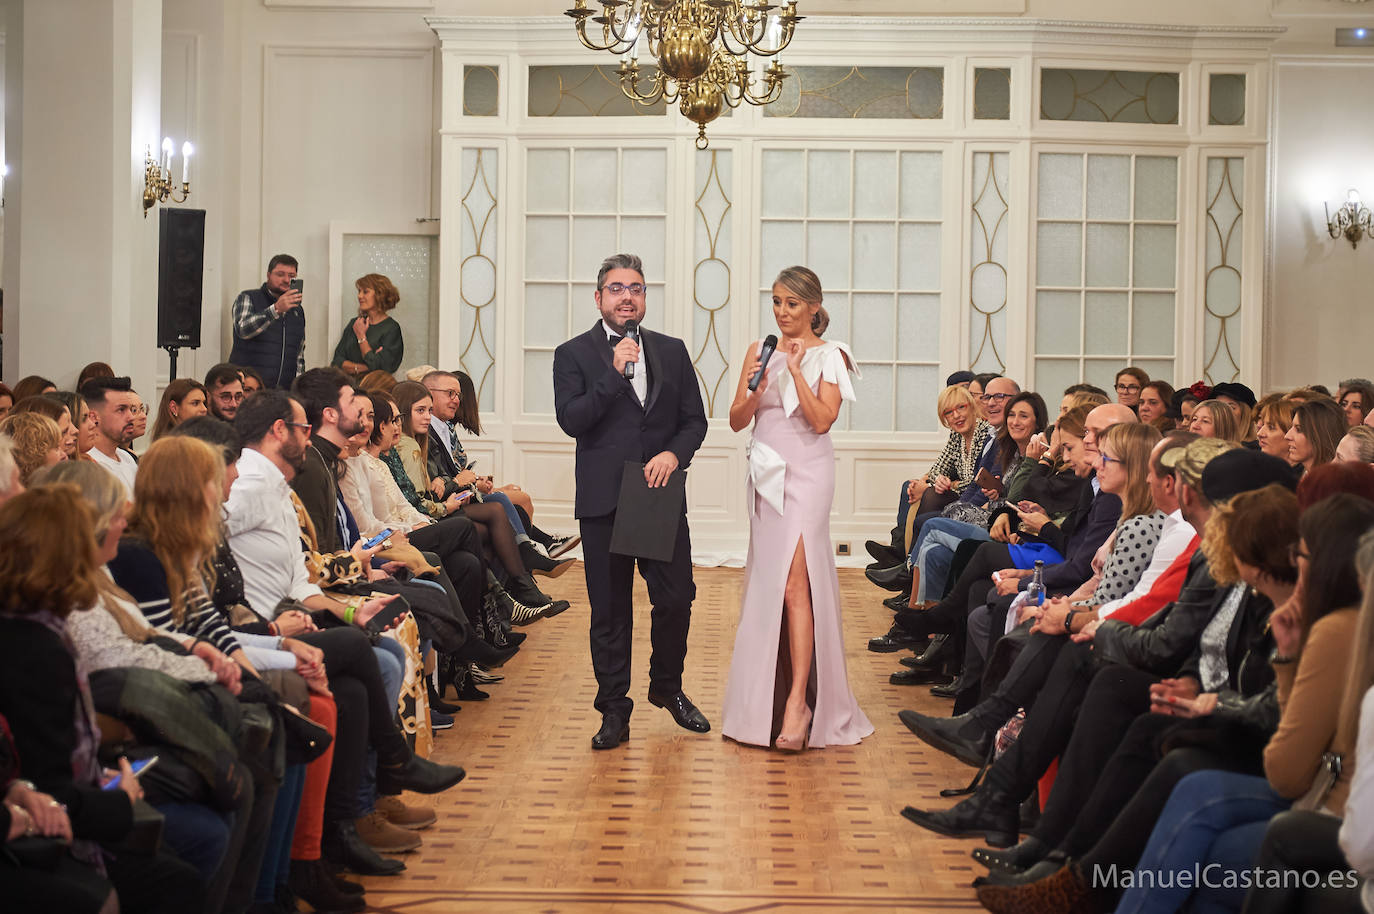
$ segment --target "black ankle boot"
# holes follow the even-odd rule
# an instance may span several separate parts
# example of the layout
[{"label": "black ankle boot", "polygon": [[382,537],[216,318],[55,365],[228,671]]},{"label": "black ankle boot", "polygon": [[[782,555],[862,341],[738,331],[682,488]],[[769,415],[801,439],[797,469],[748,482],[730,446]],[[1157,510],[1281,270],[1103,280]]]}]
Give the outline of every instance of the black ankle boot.
[{"label": "black ankle boot", "polygon": [[429,708],[442,714],[450,715],[455,713],[460,710],[460,706],[447,703],[440,697],[432,679],[426,676],[426,682],[428,697]]},{"label": "black ankle boot", "polygon": [[309,861],[292,859],[290,863],[288,884],[291,890],[298,898],[307,902],[316,911],[354,911],[364,909],[366,902],[361,894],[346,894],[340,891],[319,860]]},{"label": "black ankle boot", "polygon": [[1025,871],[1045,857],[1051,849],[1043,842],[1032,835],[1010,847],[1000,850],[986,847],[976,848],[971,852],[972,858],[987,867],[991,873],[1015,874]]},{"label": "black ankle boot", "polygon": [[1019,819],[1017,801],[1008,795],[985,784],[968,797],[948,810],[928,811],[908,806],[901,811],[904,817],[926,829],[951,837],[983,835],[989,844],[995,847],[1008,847],[1016,842]]},{"label": "black ankle boot", "polygon": [[[524,565],[529,572],[549,577],[558,577],[575,563],[575,559],[555,560],[550,558],[539,551],[531,541],[520,542],[519,548]],[[512,593],[513,598],[521,602],[525,602],[516,594]]]},{"label": "black ankle boot", "polygon": [[340,820],[325,823],[321,847],[323,858],[360,875],[395,875],[405,870],[405,864],[398,860],[381,857],[358,834],[352,820]]},{"label": "black ankle boot", "polygon": [[528,572],[511,578],[507,591],[511,598],[516,602],[530,608],[543,607],[553,602],[551,597],[539,590],[532,577]]}]

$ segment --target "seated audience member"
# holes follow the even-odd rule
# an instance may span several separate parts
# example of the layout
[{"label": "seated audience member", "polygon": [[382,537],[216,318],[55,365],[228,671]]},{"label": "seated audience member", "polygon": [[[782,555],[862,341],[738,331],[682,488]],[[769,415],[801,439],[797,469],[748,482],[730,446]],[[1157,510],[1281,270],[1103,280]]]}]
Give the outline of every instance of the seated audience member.
[{"label": "seated audience member", "polygon": [[358,389],[370,394],[377,393],[390,394],[398,382],[393,373],[382,370],[373,370],[362,376],[358,383]]},{"label": "seated audience member", "polygon": [[70,390],[42,395],[62,403],[67,409],[73,423],[76,427],[76,452],[72,459],[82,459],[90,462],[89,452],[95,445],[97,433],[98,419],[95,413],[79,393]]},{"label": "seated audience member", "polygon": [[245,391],[242,372],[238,366],[228,363],[221,363],[212,367],[206,374],[204,386],[207,392],[209,410],[210,414],[224,421],[233,422],[240,404],[245,400]]},{"label": "seated audience member", "polygon": [[1339,462],[1366,463],[1374,465],[1374,429],[1363,425],[1359,425],[1351,428],[1341,440],[1337,448],[1335,460]]},{"label": "seated audience member", "polygon": [[1256,397],[1249,387],[1237,382],[1222,382],[1213,387],[1212,398],[1221,401],[1231,409],[1240,424],[1240,442],[1254,441],[1254,432],[1252,420],[1253,410],[1256,404]]},{"label": "seated audience member", "polygon": [[19,465],[15,462],[13,441],[8,435],[0,431],[0,504],[24,490]]},{"label": "seated audience member", "polygon": [[78,455],[78,431],[72,420],[69,408],[53,395],[41,395],[18,401],[11,414],[34,413],[46,416],[57,423],[61,440],[61,449],[66,459],[76,459]]},{"label": "seated audience member", "polygon": [[946,378],[946,386],[958,386],[968,388],[973,381],[975,376],[973,372],[964,370],[954,372]]},{"label": "seated audience member", "polygon": [[136,407],[138,400],[127,377],[99,378],[89,381],[80,392],[96,415],[98,424],[96,443],[88,454],[95,462],[121,479],[132,496],[138,463],[128,449],[134,440],[137,422]]},{"label": "seated audience member", "polygon": [[208,393],[204,385],[194,379],[182,378],[171,381],[164,392],[152,432],[152,441],[156,442],[178,424],[189,419],[209,414]]},{"label": "seated audience member", "polygon": [[3,419],[9,413],[13,406],[15,401],[14,395],[12,389],[0,381],[0,419]]},{"label": "seated audience member", "polygon": [[1348,424],[1352,427],[1358,426],[1364,423],[1368,415],[1374,408],[1374,382],[1363,378],[1353,378],[1341,382],[1335,399],[1346,415]]},{"label": "seated audience member", "polygon": [[1332,399],[1330,392],[1322,385],[1312,385],[1307,387],[1297,388],[1287,393],[1286,397],[1298,404],[1315,400]]},{"label": "seated audience member", "polygon": [[1175,428],[1177,424],[1167,414],[1175,392],[1173,387],[1167,382],[1160,380],[1152,380],[1142,386],[1137,412],[1141,422],[1152,424],[1162,432]]},{"label": "seated audience member", "polygon": [[98,361],[87,364],[78,375],[76,386],[78,390],[91,380],[99,378],[112,378],[116,376],[112,366],[102,361]]},{"label": "seated audience member", "polygon": [[20,482],[26,486],[37,471],[66,459],[66,455],[62,450],[62,435],[56,422],[41,413],[12,413],[0,422],[0,435],[7,436],[11,443],[13,459],[18,469]]},{"label": "seated audience member", "polygon": [[1286,435],[1292,424],[1294,410],[1298,404],[1281,393],[1274,393],[1259,399],[1253,411],[1253,422],[1255,430],[1256,441],[1261,451],[1284,460],[1290,460],[1290,450]]},{"label": "seated audience member", "polygon": [[[1352,675],[1342,704],[1341,729],[1345,734],[1356,733],[1355,769],[1339,834],[1339,847],[1347,864],[1361,876],[1360,898],[1364,912],[1374,911],[1374,831],[1371,827],[1371,817],[1374,813],[1374,662],[1374,577],[1374,536],[1366,533],[1357,556],[1357,565],[1363,572],[1363,601],[1359,625],[1352,647]],[[1322,846],[1330,838],[1313,841],[1305,836],[1302,845],[1313,843]],[[1322,817],[1324,826],[1332,824]]]},{"label": "seated audience member", "polygon": [[988,385],[995,379],[1002,376],[996,372],[983,372],[981,373],[976,373],[968,388],[976,397],[981,403],[983,395],[988,391]]},{"label": "seated audience member", "polygon": [[1210,388],[1204,382],[1198,381],[1190,387],[1176,390],[1171,405],[1169,415],[1178,422],[1178,427],[1188,428],[1193,411],[1197,404],[1210,397]]},{"label": "seated audience member", "polygon": [[1137,367],[1129,366],[1117,372],[1114,381],[1114,389],[1116,393],[1116,402],[1138,412],[1140,398],[1143,388],[1151,380],[1147,372]]},{"label": "seated audience member", "polygon": [[1331,398],[1319,398],[1300,404],[1295,408],[1293,422],[1285,437],[1289,445],[1289,461],[1303,473],[1310,472],[1314,466],[1334,460],[1339,442],[1348,428],[1345,414]]},{"label": "seated audience member", "polygon": [[147,856],[117,849],[134,825],[135,804],[144,794],[126,759],[121,759],[119,787],[102,791],[102,769],[96,755],[100,737],[84,675],[80,673],[65,621],[74,612],[88,611],[99,595],[101,572],[92,514],[75,487],[57,485],[23,493],[0,505],[0,576],[7,584],[0,592],[0,712],[10,725],[24,777],[64,806],[70,820],[72,857],[106,874],[118,894],[122,911],[183,912],[200,908],[205,887],[194,869],[163,850]]},{"label": "seated audience member", "polygon": [[1222,401],[1217,399],[1209,399],[1196,404],[1188,425],[1189,430],[1201,437],[1216,438],[1237,443],[1242,443],[1243,426],[1235,411]]},{"label": "seated audience member", "polygon": [[1112,398],[1103,390],[1095,385],[1084,383],[1071,384],[1065,389],[1059,408],[1058,416],[1062,417],[1065,413],[1080,406],[1086,406],[1090,409],[1100,405],[1112,402]]},{"label": "seated audience member", "polygon": [[244,397],[246,398],[251,395],[258,392],[264,388],[265,384],[262,377],[258,371],[251,367],[240,367]]},{"label": "seated audience member", "polygon": [[404,344],[401,326],[388,313],[399,303],[399,293],[389,278],[381,274],[369,273],[355,280],[359,316],[346,326],[334,352],[332,364],[356,379],[374,370],[393,372],[398,370],[403,359]]},{"label": "seated audience member", "polygon": [[13,395],[16,402],[32,396],[58,391],[55,383],[41,376],[31,375],[20,380],[13,388]]},{"label": "seated audience member", "polygon": [[148,406],[135,391],[132,412],[134,419],[134,427],[130,445],[126,449],[132,453],[132,442],[140,439],[146,434],[147,428]]}]

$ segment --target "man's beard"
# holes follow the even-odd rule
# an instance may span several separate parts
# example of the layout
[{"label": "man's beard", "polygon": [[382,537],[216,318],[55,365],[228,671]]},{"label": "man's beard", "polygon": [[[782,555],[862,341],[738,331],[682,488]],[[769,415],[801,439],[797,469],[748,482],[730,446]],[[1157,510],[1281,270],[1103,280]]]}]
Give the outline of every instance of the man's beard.
[{"label": "man's beard", "polygon": [[363,427],[362,421],[360,417],[346,417],[341,415],[337,426],[339,434],[346,439],[358,434],[362,431]]},{"label": "man's beard", "polygon": [[304,469],[305,461],[305,445],[297,446],[293,440],[283,444],[281,452],[283,459],[291,466],[295,473],[300,473]]}]

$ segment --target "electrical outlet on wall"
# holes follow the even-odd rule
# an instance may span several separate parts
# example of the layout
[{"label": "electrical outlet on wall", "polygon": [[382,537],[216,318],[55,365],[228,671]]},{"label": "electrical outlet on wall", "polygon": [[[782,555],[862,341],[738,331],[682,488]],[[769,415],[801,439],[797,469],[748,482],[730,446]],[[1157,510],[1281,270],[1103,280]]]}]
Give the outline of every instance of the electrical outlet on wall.
[{"label": "electrical outlet on wall", "polygon": [[850,549],[850,544],[846,542],[844,543],[838,543],[836,547],[836,554],[839,556],[848,556],[851,554]]}]

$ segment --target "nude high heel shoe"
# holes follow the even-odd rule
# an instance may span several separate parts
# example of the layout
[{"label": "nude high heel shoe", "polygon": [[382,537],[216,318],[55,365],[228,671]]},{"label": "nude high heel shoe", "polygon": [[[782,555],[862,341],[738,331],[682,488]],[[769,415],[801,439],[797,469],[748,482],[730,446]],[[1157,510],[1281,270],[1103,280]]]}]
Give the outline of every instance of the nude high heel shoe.
[{"label": "nude high heel shoe", "polygon": [[813,716],[811,708],[807,707],[805,717],[796,735],[780,733],[776,740],[774,745],[776,749],[789,752],[800,753],[807,747]]}]

